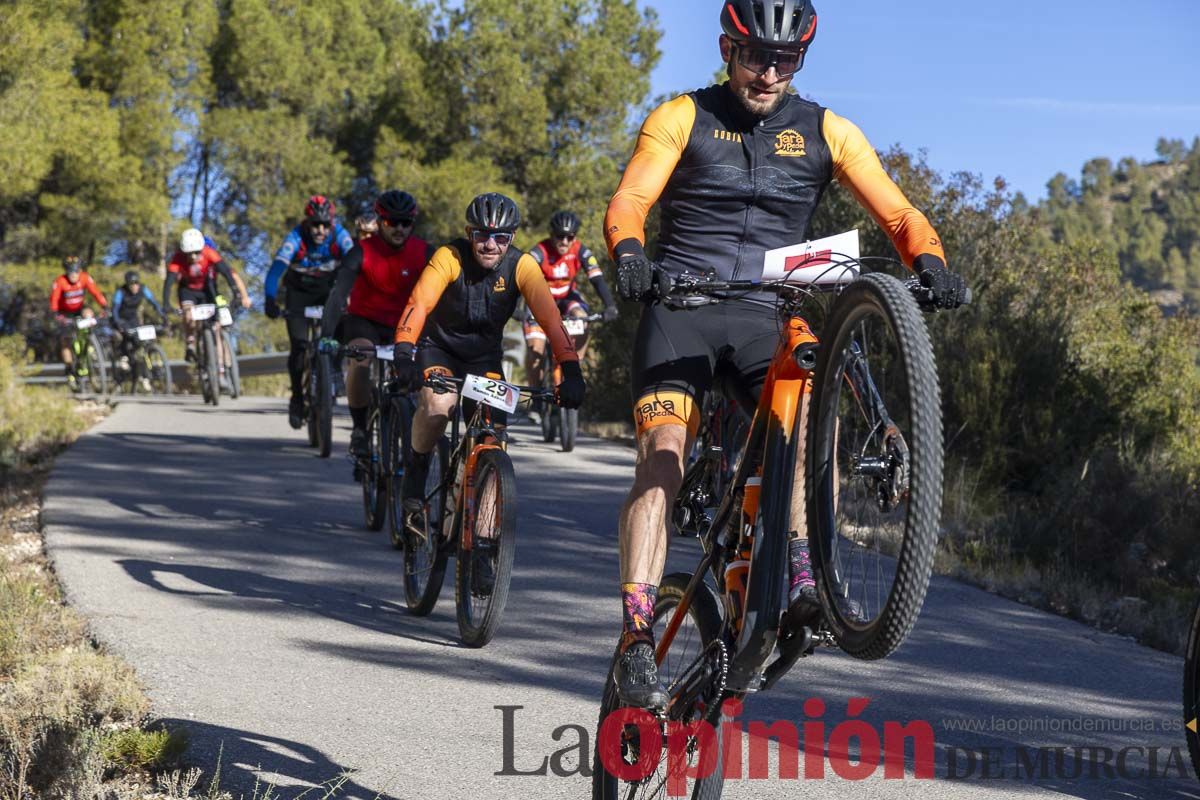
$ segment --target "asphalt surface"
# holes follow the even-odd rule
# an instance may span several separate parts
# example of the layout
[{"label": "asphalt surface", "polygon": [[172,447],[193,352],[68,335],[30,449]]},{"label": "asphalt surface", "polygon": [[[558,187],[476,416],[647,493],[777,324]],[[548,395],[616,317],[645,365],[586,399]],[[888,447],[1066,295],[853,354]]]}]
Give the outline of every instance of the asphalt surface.
[{"label": "asphalt surface", "polygon": [[[147,685],[157,717],[192,734],[191,760],[208,768],[221,761],[221,786],[248,797],[256,780],[308,788],[350,771],[339,795],[358,798],[589,798],[590,780],[578,773],[580,736],[589,761],[602,684],[619,626],[615,518],[631,476],[632,449],[584,437],[573,455],[541,443],[532,427],[517,427],[512,449],[519,483],[519,538],[512,592],[498,637],[482,651],[458,646],[450,571],[438,607],[429,618],[414,618],[405,611],[398,552],[362,526],[361,496],[344,456],[349,419],[338,417],[335,457],[321,461],[287,425],[281,400],[244,399],[212,409],[185,398],[123,403],[60,458],[46,492],[44,511],[48,548],[71,602],[91,619],[95,637],[131,662]],[[727,781],[725,798],[864,797],[1006,797],[1155,798],[1200,797],[1200,783],[1178,777],[1189,772],[1180,718],[1181,660],[945,579],[935,578],[918,626],[906,644],[885,662],[859,662],[831,649],[804,660],[770,692],[748,700],[742,722],[823,722],[830,742],[847,719],[850,697],[871,699],[855,718],[886,734],[888,722],[928,721],[935,740],[936,779],[912,778],[911,744],[907,779],[884,779],[882,766],[864,781],[838,777],[831,743],[824,778],[794,779],[779,779],[772,750],[769,777]],[[685,570],[694,558],[694,544],[679,542],[670,567]],[[806,715],[804,702],[816,696],[825,703],[824,715]],[[558,750],[547,774],[530,774]]]}]

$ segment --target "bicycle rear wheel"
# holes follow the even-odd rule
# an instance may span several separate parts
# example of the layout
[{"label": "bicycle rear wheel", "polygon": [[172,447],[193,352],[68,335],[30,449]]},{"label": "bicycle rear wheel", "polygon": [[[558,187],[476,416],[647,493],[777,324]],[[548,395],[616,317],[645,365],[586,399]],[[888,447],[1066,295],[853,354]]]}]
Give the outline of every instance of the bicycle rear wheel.
[{"label": "bicycle rear wheel", "polygon": [[392,397],[388,405],[389,422],[388,427],[389,444],[384,465],[387,480],[386,487],[387,508],[390,542],[395,549],[403,550],[405,545],[404,526],[405,515],[401,490],[404,465],[407,459],[412,410],[408,397]]},{"label": "bicycle rear wheel", "polygon": [[1200,777],[1200,734],[1194,728],[1200,724],[1196,721],[1200,713],[1200,602],[1198,602],[1195,611],[1187,643],[1184,676],[1184,694],[1183,698],[1185,733],[1192,765],[1199,779]]},{"label": "bicycle rear wheel", "polygon": [[447,508],[447,492],[443,482],[449,465],[448,443],[443,438],[431,453],[425,487],[426,495],[425,511],[417,517],[421,530],[417,532],[408,527],[400,532],[404,542],[404,581],[407,606],[414,615],[423,616],[429,614],[436,604],[444,579],[448,550],[443,544],[443,533],[445,514],[455,514],[455,509]]},{"label": "bicycle rear wheel", "polygon": [[917,304],[903,284],[891,276],[875,273],[859,277],[835,300],[818,355],[809,424],[807,459],[809,537],[818,592],[826,619],[841,649],[862,659],[882,659],[900,645],[916,622],[928,587],[941,511],[943,454],[939,386],[930,341]]},{"label": "bicycle rear wheel", "polygon": [[144,365],[148,372],[149,379],[153,393],[158,394],[170,394],[173,389],[172,377],[170,363],[161,347],[156,344],[150,344],[144,350]]},{"label": "bicycle rear wheel", "polygon": [[472,647],[482,647],[492,639],[498,627],[507,601],[516,546],[516,480],[511,458],[500,448],[489,448],[480,453],[476,461],[474,483],[467,506],[474,509],[470,533],[470,546],[466,547],[466,529],[459,535],[456,559],[456,597],[458,625],[463,642]]},{"label": "bicycle rear wheel", "polygon": [[366,432],[370,452],[370,456],[362,466],[362,496],[366,528],[373,531],[380,531],[386,522],[388,509],[387,469],[390,458],[390,441],[391,437],[389,416],[381,406],[377,390],[372,388],[372,401],[368,411]]},{"label": "bicycle rear wheel", "polygon": [[328,354],[322,353],[317,356],[317,369],[315,405],[314,412],[316,423],[319,457],[326,458],[330,456],[332,445],[332,414],[334,386],[332,372],[333,368],[332,359]]},{"label": "bicycle rear wheel", "polygon": [[[612,723],[606,731],[605,720],[621,708],[611,665],[606,679],[594,748],[592,800],[645,800],[668,797],[668,763],[664,725],[659,723],[661,752],[642,753],[640,731],[636,725],[628,724],[617,730]],[[722,620],[717,599],[706,583],[698,589],[667,652],[659,665],[660,682],[673,697],[680,691],[682,678],[697,674],[690,669],[720,635]],[[724,779],[722,767],[721,737],[718,732],[708,742],[695,735],[688,738],[685,766],[704,776],[687,782],[686,793],[694,800],[715,800],[721,796]],[[719,731],[721,687],[714,684],[708,693],[672,705],[667,717],[673,722],[686,724],[704,721]],[[660,584],[654,614],[654,629],[657,641],[670,623],[680,605],[691,576],[683,572],[665,576]],[[647,712],[645,720],[654,720]]]},{"label": "bicycle rear wheel", "polygon": [[202,336],[202,349],[200,362],[202,374],[202,389],[205,400],[215,406],[219,404],[220,394],[218,364],[218,355],[215,336],[211,326],[205,326]]}]

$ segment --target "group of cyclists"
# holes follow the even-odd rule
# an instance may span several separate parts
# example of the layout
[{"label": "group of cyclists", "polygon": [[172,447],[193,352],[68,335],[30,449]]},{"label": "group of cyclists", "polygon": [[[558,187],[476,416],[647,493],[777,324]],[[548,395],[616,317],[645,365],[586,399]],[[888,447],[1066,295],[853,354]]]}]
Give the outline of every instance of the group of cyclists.
[{"label": "group of cyclists", "polygon": [[[854,123],[788,90],[816,36],[818,18],[811,0],[730,0],[721,4],[719,49],[729,80],[664,102],[646,118],[604,221],[604,235],[621,299],[644,304],[633,345],[631,401],[638,442],[633,484],[619,514],[621,633],[613,680],[623,704],[658,707],[666,701],[655,662],[652,620],[667,550],[667,510],[680,485],[705,394],[718,389],[752,412],[780,336],[777,316],[753,296],[676,311],[654,301],[684,273],[712,273],[724,280],[760,276],[765,252],[800,242],[825,189],[836,179],[869,211],[939,307],[954,308],[967,298],[964,279],[948,269],[939,235],[885,172],[874,149]],[[272,319],[285,314],[291,346],[289,422],[296,429],[304,423],[303,369],[308,345],[303,309],[324,305],[319,347],[331,353],[344,345],[394,345],[393,378],[402,389],[418,394],[402,491],[407,506],[420,503],[429,458],[457,401],[456,394],[424,386],[430,375],[502,375],[502,331],[523,297],[530,383],[539,383],[548,346],[561,370],[558,398],[563,407],[579,407],[587,389],[578,359],[586,341],[569,336],[562,320],[591,313],[574,284],[583,271],[603,303],[605,320],[619,313],[596,256],[580,241],[580,218],[568,210],[551,217],[549,236],[526,253],[512,245],[523,216],[512,198],[483,192],[466,207],[463,235],[437,249],[412,233],[420,211],[416,199],[402,190],[380,194],[356,239],[338,222],[333,202],[319,194],[307,201],[302,222],[286,236],[266,276],[265,311]],[[244,287],[199,230],[186,231],[163,290],[166,301],[177,279],[180,306],[211,300],[217,273],[229,282],[236,302],[250,303]],[[802,505],[796,503],[789,528],[789,603],[798,613],[818,610]],[[364,361],[350,361],[345,389],[353,426],[350,450],[359,454],[366,445],[365,421],[370,386]],[[79,313],[85,291],[106,303],[92,280],[73,261],[55,285],[51,308],[62,314]],[[118,297],[123,307],[136,309],[141,297],[157,306],[133,274]],[[653,259],[645,251],[647,216],[657,202],[662,216]],[[276,298],[281,279],[287,295],[282,308]]]}]

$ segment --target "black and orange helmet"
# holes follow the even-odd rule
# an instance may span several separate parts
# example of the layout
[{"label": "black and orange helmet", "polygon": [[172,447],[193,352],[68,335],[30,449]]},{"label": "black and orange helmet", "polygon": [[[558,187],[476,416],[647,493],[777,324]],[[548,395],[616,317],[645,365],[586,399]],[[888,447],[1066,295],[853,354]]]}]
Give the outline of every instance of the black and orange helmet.
[{"label": "black and orange helmet", "polygon": [[792,49],[807,50],[816,36],[817,16],[811,0],[724,0],[721,16],[722,31],[731,39],[739,44],[781,49]]},{"label": "black and orange helmet", "polygon": [[304,213],[306,219],[315,222],[323,222],[332,224],[336,210],[333,202],[322,195],[313,195],[309,199],[305,206]]}]

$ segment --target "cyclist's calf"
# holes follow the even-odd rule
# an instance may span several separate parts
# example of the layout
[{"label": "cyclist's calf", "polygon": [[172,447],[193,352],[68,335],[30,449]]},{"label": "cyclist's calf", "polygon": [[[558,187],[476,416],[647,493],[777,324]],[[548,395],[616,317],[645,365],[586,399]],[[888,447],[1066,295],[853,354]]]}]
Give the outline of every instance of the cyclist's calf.
[{"label": "cyclist's calf", "polygon": [[634,482],[620,515],[621,581],[628,583],[645,583],[657,585],[662,576],[667,548],[667,512],[682,484],[684,455],[689,443],[689,433],[686,424],[661,424],[645,430],[639,436]]},{"label": "cyclist's calf", "polygon": [[[347,405],[351,408],[364,408],[369,405],[371,386],[369,370],[369,359],[365,356],[354,358],[347,371],[346,386]],[[369,349],[374,347],[375,343],[365,338],[359,337],[348,342],[349,347]]]}]

